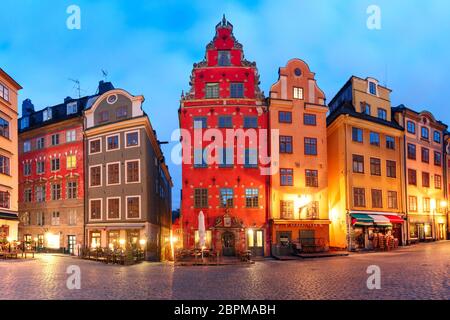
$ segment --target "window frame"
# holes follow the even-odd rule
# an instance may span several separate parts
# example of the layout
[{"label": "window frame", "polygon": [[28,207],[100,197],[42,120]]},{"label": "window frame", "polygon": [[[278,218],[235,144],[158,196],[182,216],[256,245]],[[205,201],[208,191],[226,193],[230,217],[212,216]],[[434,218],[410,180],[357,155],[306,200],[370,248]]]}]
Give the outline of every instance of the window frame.
[{"label": "window frame", "polygon": [[[125,184],[137,184],[141,183],[141,160],[139,159],[130,159],[125,161]],[[131,162],[138,162],[138,181],[128,181],[128,163],[130,163]]]},{"label": "window frame", "polygon": [[[115,161],[117,162],[112,162],[106,163],[106,186],[111,186],[120,185],[121,183],[121,162],[119,161]],[[113,165],[118,165],[118,182],[116,183],[110,183],[109,178],[109,167]]]},{"label": "window frame", "polygon": [[[89,188],[95,188],[102,187],[103,174],[102,170],[103,166],[102,164],[99,164],[95,165],[89,166],[89,173],[88,171],[89,177],[88,176],[89,181]],[[100,167],[100,184],[98,185],[92,185],[92,174],[91,170],[94,168],[98,168],[96,167]]]},{"label": "window frame", "polygon": [[[100,137],[96,138],[94,138],[89,140],[88,143],[88,153],[89,155],[93,155],[102,153],[102,140],[104,140]],[[91,143],[96,141],[100,141],[99,147],[99,151],[97,152],[91,152]]]},{"label": "window frame", "polygon": [[[112,152],[120,150],[121,146],[120,137],[120,133],[114,133],[116,134],[111,134],[106,136],[105,139],[105,145],[106,143],[105,150],[107,152]],[[117,148],[111,149],[109,148],[109,144],[108,139],[113,137],[117,137]]]},{"label": "window frame", "polygon": [[[130,195],[125,197],[126,199],[125,210],[126,208],[126,219],[129,220],[138,220],[142,219],[142,206],[141,195]],[[129,216],[128,203],[128,199],[131,198],[138,198],[139,200],[139,217],[134,218],[130,218]]]},{"label": "window frame", "polygon": [[[102,221],[103,219],[103,199],[101,198],[92,198],[94,199],[89,199],[89,221]],[[92,202],[94,202],[95,201],[99,201],[100,203],[100,218],[97,219],[93,219],[92,216]]]},{"label": "window frame", "polygon": [[[106,197],[106,220],[111,221],[117,221],[122,219],[121,204],[121,197],[114,196],[112,197]],[[110,218],[109,215],[109,200],[117,200],[117,199],[119,200],[118,209],[118,218]]]}]

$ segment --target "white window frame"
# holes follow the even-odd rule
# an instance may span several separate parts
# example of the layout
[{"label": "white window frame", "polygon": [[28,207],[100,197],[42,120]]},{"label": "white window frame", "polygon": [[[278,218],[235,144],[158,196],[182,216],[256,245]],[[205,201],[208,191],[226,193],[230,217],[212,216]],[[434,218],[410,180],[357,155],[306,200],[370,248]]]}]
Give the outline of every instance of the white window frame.
[{"label": "white window frame", "polygon": [[[89,155],[93,155],[102,153],[102,138],[100,137],[98,138],[90,139],[88,142],[88,151]],[[92,152],[91,154],[91,150],[90,146],[91,142],[97,141],[98,139],[100,142],[100,151],[98,152]]]},{"label": "white window frame", "polygon": [[[142,211],[141,196],[139,195],[129,195],[131,196],[126,196],[126,201],[125,205],[126,213],[126,219],[131,220],[140,220],[142,217]],[[128,215],[128,198],[139,198],[139,217],[137,218],[129,218]]]},{"label": "white window frame", "polygon": [[[71,129],[66,131],[66,143],[75,142],[76,140],[76,129]],[[70,135],[70,139],[68,139],[69,137]],[[73,138],[72,136],[73,133]]]},{"label": "white window frame", "polygon": [[[88,207],[89,215],[89,221],[101,221],[103,217],[103,199],[101,198],[96,198],[92,199],[89,199],[89,209]],[[91,208],[92,210],[92,205],[91,205],[93,201],[100,201],[100,219],[92,219],[92,214]]]},{"label": "white window frame", "polygon": [[[77,168],[78,162],[76,154],[68,154],[66,157],[66,170],[72,170]],[[68,161],[69,157],[75,157],[75,166],[71,167],[68,167]]]},{"label": "white window frame", "polygon": [[[121,220],[122,216],[121,207],[121,197],[107,197],[106,200],[106,220]],[[119,218],[109,218],[109,202],[107,202],[111,199],[119,199]]]},{"label": "white window frame", "polygon": [[[111,162],[106,164],[106,186],[110,186],[119,185],[121,184],[121,162],[119,161],[117,162]],[[119,182],[117,183],[109,183],[109,173],[108,169],[110,165],[114,165],[112,164],[118,164],[119,166],[119,173],[118,171],[119,178]]]},{"label": "white window frame", "polygon": [[[45,137],[40,137],[36,139],[36,148],[39,150],[41,150],[45,148]],[[40,147],[40,142],[42,142],[42,144]]]},{"label": "white window frame", "polygon": [[[55,157],[50,159],[50,166],[51,172],[57,172],[61,170],[61,158],[59,157]],[[53,161],[56,161],[57,159],[59,164],[58,169],[53,169]],[[56,165],[56,162],[55,163]]]},{"label": "white window frame", "polygon": [[[141,183],[141,163],[140,159],[130,159],[125,161],[125,184],[136,184]],[[128,179],[127,168],[128,170],[127,164],[130,162],[135,162],[138,161],[139,175],[138,173],[139,180],[135,182],[129,182]]]},{"label": "white window frame", "polygon": [[[23,151],[24,153],[31,152],[31,141],[29,140],[25,141],[24,142],[23,147]],[[27,149],[26,147],[27,145]]]},{"label": "white window frame", "polygon": [[[112,134],[105,137],[105,148],[106,152],[111,152],[115,151],[120,150],[121,143],[120,142],[120,133],[115,133],[117,134]],[[108,138],[116,136],[118,137],[118,148],[116,149],[109,149],[108,146]]]},{"label": "white window frame", "polygon": [[76,114],[78,111],[78,106],[76,101],[72,102],[71,102],[66,105],[66,113],[67,115]]},{"label": "white window frame", "polygon": [[[130,131],[126,131],[124,134],[124,145],[125,149],[140,147],[140,140],[141,142],[140,134],[140,130],[134,130]],[[138,135],[138,144],[135,146],[127,146],[127,135],[131,133],[137,133]]]},{"label": "white window frame", "polygon": [[[294,85],[293,90],[293,99],[298,100],[303,100],[304,98],[304,91],[302,87],[295,87]],[[301,96],[299,96],[299,93],[301,93]]]},{"label": "white window frame", "polygon": [[[88,176],[89,182],[89,188],[95,188],[102,187],[102,170],[102,166],[100,163],[99,165],[95,165],[89,166]],[[93,186],[91,183],[91,168],[95,168],[93,167],[100,167],[100,185],[96,186]]]}]

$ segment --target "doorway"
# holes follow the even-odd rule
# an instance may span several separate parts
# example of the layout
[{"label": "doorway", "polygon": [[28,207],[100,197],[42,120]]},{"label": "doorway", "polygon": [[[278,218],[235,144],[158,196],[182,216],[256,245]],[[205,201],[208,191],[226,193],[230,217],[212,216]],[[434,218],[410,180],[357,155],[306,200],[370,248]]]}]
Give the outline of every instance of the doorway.
[{"label": "doorway", "polygon": [[68,235],[68,253],[71,255],[75,255],[76,240],[76,236],[74,235]]},{"label": "doorway", "polygon": [[445,224],[439,223],[438,226],[438,232],[437,237],[438,235],[438,240],[445,240]]},{"label": "doorway", "polygon": [[235,254],[235,237],[234,233],[227,231],[222,234],[222,252],[223,256],[234,256]]},{"label": "doorway", "polygon": [[248,248],[251,252],[252,256],[264,256],[264,235],[263,230],[257,230],[249,229],[247,233],[247,240]]}]

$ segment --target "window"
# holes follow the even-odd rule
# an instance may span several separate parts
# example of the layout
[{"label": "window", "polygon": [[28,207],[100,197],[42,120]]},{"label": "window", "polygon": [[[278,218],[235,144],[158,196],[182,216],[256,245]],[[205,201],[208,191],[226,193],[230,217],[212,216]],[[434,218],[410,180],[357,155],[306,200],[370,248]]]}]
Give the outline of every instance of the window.
[{"label": "window", "polygon": [[386,173],[387,177],[394,178],[396,178],[396,161],[387,160],[386,163]]},{"label": "window", "polygon": [[258,166],[258,162],[257,149],[245,149],[245,156],[244,167],[247,168],[255,168]]},{"label": "window", "polygon": [[194,168],[207,168],[207,161],[206,156],[205,149],[194,149]]},{"label": "window", "polygon": [[45,172],[45,162],[43,161],[38,161],[36,164],[36,172],[37,174],[41,174]]},{"label": "window", "polygon": [[72,142],[76,141],[76,130],[70,130],[66,132],[66,142]]},{"label": "window", "polygon": [[59,145],[59,134],[53,134],[51,137],[51,145],[54,146]]},{"label": "window", "polygon": [[[313,201],[308,205],[307,210],[307,219],[319,219],[319,201]],[[304,230],[300,231],[301,232]]]},{"label": "window", "polygon": [[24,190],[24,202],[32,202],[32,190],[28,188]]},{"label": "window", "polygon": [[232,128],[233,126],[232,121],[232,117],[230,116],[219,116],[219,128]]},{"label": "window", "polygon": [[60,159],[58,158],[53,158],[55,159],[51,159],[51,171],[56,171],[60,170]]},{"label": "window", "polygon": [[416,170],[410,169],[408,169],[408,184],[411,185],[417,185],[417,174]]},{"label": "window", "polygon": [[140,161],[138,160],[132,160],[130,161],[126,161],[126,183],[139,183],[140,181]]},{"label": "window", "polygon": [[292,123],[292,112],[286,111],[279,111],[278,116],[279,123]]},{"label": "window", "polygon": [[429,163],[429,149],[424,147],[422,147],[421,150],[421,161],[425,163]]},{"label": "window", "polygon": [[110,163],[108,164],[107,165],[107,184],[109,185],[113,185],[120,184],[120,163]]},{"label": "window", "polygon": [[10,196],[9,192],[5,191],[0,191],[0,208],[2,208],[9,209],[10,205]]},{"label": "window", "polygon": [[0,118],[0,136],[2,136],[9,139],[9,122],[2,118]]},{"label": "window", "polygon": [[380,137],[379,133],[371,132],[370,133],[370,144],[374,146],[380,146]]},{"label": "window", "polygon": [[119,135],[114,135],[112,136],[108,136],[107,139],[107,145],[106,150],[108,151],[115,150],[119,149]]},{"label": "window", "polygon": [[429,213],[431,208],[430,203],[430,198],[424,197],[423,200],[423,212],[425,212]]},{"label": "window", "polygon": [[116,110],[116,118],[120,119],[122,118],[126,118],[127,116],[127,107],[125,106],[121,106],[123,107],[118,107]]},{"label": "window", "polygon": [[45,224],[45,214],[42,212],[37,212],[37,225],[40,226],[44,226]]},{"label": "window", "polygon": [[280,211],[281,219],[291,219],[293,218],[294,204],[292,200],[285,201],[287,200],[281,200],[280,203]]},{"label": "window", "polygon": [[32,151],[31,150],[31,142],[29,141],[25,141],[23,145],[23,151],[24,153]]},{"label": "window", "polygon": [[369,93],[373,95],[377,95],[377,84],[374,82],[369,82]]},{"label": "window", "polygon": [[427,140],[429,139],[429,129],[425,127],[421,127],[421,138]]},{"label": "window", "polygon": [[[24,177],[25,176],[29,176],[31,175],[32,165],[31,163],[24,163],[23,170]],[[0,158],[0,173],[1,171],[1,156]]]},{"label": "window", "polygon": [[422,186],[428,188],[430,187],[430,176],[428,172],[422,172]]},{"label": "window", "polygon": [[303,117],[303,121],[304,125],[316,126],[316,115],[314,114],[307,114],[305,113]]},{"label": "window", "polygon": [[101,165],[97,165],[99,166],[90,167],[90,187],[94,187],[101,186],[102,182],[101,181],[101,171],[102,167]]},{"label": "window", "polygon": [[207,117],[194,117],[194,126],[193,124],[194,129],[203,129],[207,128]]},{"label": "window", "polygon": [[244,128],[258,128],[258,121],[257,117],[244,117]]},{"label": "window", "polygon": [[206,99],[219,98],[219,84],[217,83],[208,83],[206,84],[205,93],[205,97]]},{"label": "window", "polygon": [[359,128],[353,127],[352,128],[352,141],[362,143],[363,141],[363,130]]},{"label": "window", "polygon": [[91,200],[90,201],[90,220],[101,220],[102,218],[102,200],[100,199],[93,199]]},{"label": "window", "polygon": [[77,223],[77,211],[75,210],[69,210],[68,215],[69,219],[68,220],[68,225],[73,226],[75,226]]},{"label": "window", "polygon": [[395,150],[395,141],[394,137],[388,136],[386,136],[386,148],[388,149]]},{"label": "window", "polygon": [[29,127],[29,117],[24,117],[21,119],[19,119],[20,125],[20,129],[22,129],[22,130],[28,127]]},{"label": "window", "polygon": [[305,183],[306,187],[318,187],[318,170],[314,170],[306,169],[305,172]]},{"label": "window", "polygon": [[291,153],[293,152],[292,143],[292,136],[280,136],[280,143],[279,147],[280,149],[280,153]]},{"label": "window", "polygon": [[107,201],[107,219],[120,219],[120,198],[108,198]]},{"label": "window", "polygon": [[353,188],[353,198],[354,206],[357,207],[364,207],[366,206],[365,201],[365,189],[363,188]]},{"label": "window", "polygon": [[68,155],[66,158],[66,168],[68,169],[72,169],[76,168],[77,158],[76,160],[76,155]]},{"label": "window", "polygon": [[208,208],[208,189],[206,188],[197,188],[195,189],[194,190],[194,207],[197,208]]},{"label": "window", "polygon": [[41,203],[46,201],[46,190],[45,185],[40,185],[42,186],[36,186],[35,189],[35,196],[36,202]]},{"label": "window", "polygon": [[60,200],[61,198],[61,185],[57,183],[51,185],[51,199],[54,200]]},{"label": "window", "polygon": [[436,175],[435,173],[434,178],[435,189],[442,189],[442,179],[440,175]]},{"label": "window", "polygon": [[378,118],[382,119],[383,120],[387,120],[387,113],[386,109],[380,108],[378,108]]},{"label": "window", "polygon": [[408,205],[409,211],[413,212],[417,212],[417,197],[415,196],[408,196]]},{"label": "window", "polygon": [[441,143],[441,136],[440,132],[436,131],[434,131],[433,136],[433,141],[437,143]]},{"label": "window", "polygon": [[89,141],[89,153],[91,154],[100,153],[101,151],[101,139],[95,139],[97,140],[93,140]]},{"label": "window", "polygon": [[413,144],[408,143],[407,150],[407,155],[408,159],[415,160],[416,160],[416,146]]},{"label": "window", "polygon": [[9,101],[9,90],[6,86],[1,83],[0,84],[0,97],[7,101]]},{"label": "window", "polygon": [[364,156],[358,155],[354,155],[352,156],[353,162],[353,172],[356,173],[364,173]]},{"label": "window", "polygon": [[383,207],[382,202],[382,190],[374,189],[371,190],[372,202],[372,208],[381,208]]},{"label": "window", "polygon": [[370,158],[370,167],[371,175],[381,176],[381,160],[377,158]]},{"label": "window", "polygon": [[395,191],[388,191],[388,208],[391,209],[398,209],[397,192]]},{"label": "window", "polygon": [[246,205],[247,208],[258,208],[259,206],[259,190],[255,188],[247,188],[249,189],[245,189],[245,193]]},{"label": "window", "polygon": [[10,159],[7,157],[0,155],[0,174],[10,175]]},{"label": "window", "polygon": [[220,205],[221,207],[230,208],[234,206],[234,194],[233,189],[229,188],[221,188],[220,191]]},{"label": "window", "polygon": [[77,199],[77,195],[78,185],[76,181],[70,181],[68,182],[67,183],[67,199]]},{"label": "window", "polygon": [[43,111],[43,121],[48,121],[52,119],[52,109],[50,108],[48,108]]},{"label": "window", "polygon": [[283,186],[293,186],[293,169],[280,169],[280,185]]},{"label": "window", "polygon": [[37,139],[36,144],[38,150],[44,149],[45,147],[45,138],[43,137],[41,137]]},{"label": "window", "polygon": [[231,83],[230,86],[230,97],[233,98],[243,98],[244,96],[244,84],[242,83]]},{"label": "window", "polygon": [[230,51],[220,50],[218,52],[218,66],[230,66],[231,64],[231,53]]},{"label": "window", "polygon": [[295,99],[302,100],[303,98],[303,88],[297,87],[293,87],[293,98]]},{"label": "window", "polygon": [[315,138],[309,138],[305,137],[304,140],[305,145],[304,146],[304,154],[307,155],[317,155],[317,139]]},{"label": "window", "polygon": [[76,101],[74,102],[68,103],[66,107],[67,115],[69,115],[77,113],[77,103]]},{"label": "window", "polygon": [[442,163],[441,154],[440,152],[434,151],[434,165],[439,166],[441,166]]},{"label": "window", "polygon": [[219,161],[220,159],[219,167],[225,168],[228,167],[233,167],[234,161],[234,153],[233,148],[222,148],[220,149],[219,150]]},{"label": "window", "polygon": [[365,102],[361,102],[360,104],[361,108],[361,112],[365,114],[370,116],[371,114],[371,105]]},{"label": "window", "polygon": [[415,123],[411,121],[407,121],[407,131],[408,133],[415,134],[416,130],[415,132]]},{"label": "window", "polygon": [[140,217],[140,197],[138,196],[128,196],[127,199],[127,218],[134,219],[139,219]]},{"label": "window", "polygon": [[60,212],[55,211],[53,212],[52,213],[51,225],[55,226],[59,226],[60,224]]},{"label": "window", "polygon": [[107,111],[102,111],[101,113],[100,111],[99,118],[100,118],[99,121],[101,123],[109,121],[109,112]]}]

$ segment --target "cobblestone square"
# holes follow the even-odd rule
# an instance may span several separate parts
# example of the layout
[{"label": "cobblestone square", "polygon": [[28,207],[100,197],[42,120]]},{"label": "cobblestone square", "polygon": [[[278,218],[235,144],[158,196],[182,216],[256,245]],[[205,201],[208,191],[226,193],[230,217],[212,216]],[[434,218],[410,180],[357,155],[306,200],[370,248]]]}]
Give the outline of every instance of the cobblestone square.
[{"label": "cobblestone square", "polygon": [[[269,260],[259,261],[249,266],[176,267],[170,263],[145,263],[127,267],[110,265],[68,257],[49,255],[38,255],[35,260],[0,261],[2,276],[0,283],[0,299],[7,299],[219,299],[223,300],[234,299],[242,300],[265,299],[285,300],[302,299],[450,299],[450,241],[434,243],[422,244],[384,253],[351,254],[347,257],[339,257],[304,260],[283,261]],[[66,283],[68,276],[66,269],[73,264],[79,266],[81,271],[81,290],[68,290]],[[369,265],[378,265],[381,269],[381,290],[368,290],[366,283],[369,276],[366,272]]]}]

